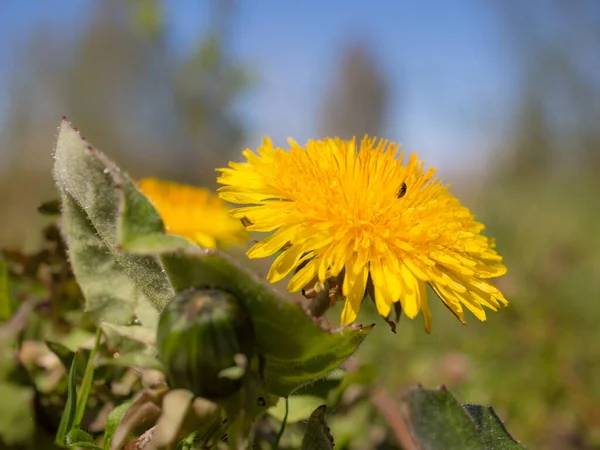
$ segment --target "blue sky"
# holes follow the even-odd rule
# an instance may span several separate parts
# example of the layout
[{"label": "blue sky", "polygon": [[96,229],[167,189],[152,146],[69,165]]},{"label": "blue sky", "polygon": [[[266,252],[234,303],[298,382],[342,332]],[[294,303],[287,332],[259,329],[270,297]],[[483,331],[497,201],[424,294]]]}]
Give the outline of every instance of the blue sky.
[{"label": "blue sky", "polygon": [[[402,143],[406,151],[414,151],[443,168],[458,169],[462,166],[481,163],[501,132],[515,95],[516,66],[505,24],[491,2],[478,0],[448,1],[439,0],[341,1],[239,0],[231,27],[230,48],[236,58],[250,63],[258,79],[258,84],[239,106],[240,113],[252,132],[248,139],[247,146],[255,146],[265,134],[271,135],[278,144],[290,136],[301,142],[316,135],[323,94],[332,80],[341,45],[349,40],[362,39],[372,48],[392,88],[386,137]],[[90,14],[90,1],[65,0],[60,2],[0,0],[0,121],[3,113],[4,69],[18,61],[19,54],[14,44],[43,23],[50,23],[61,32],[79,33]],[[165,2],[170,44],[174,52],[184,55],[207,29],[209,12],[206,2],[197,0]]]}]

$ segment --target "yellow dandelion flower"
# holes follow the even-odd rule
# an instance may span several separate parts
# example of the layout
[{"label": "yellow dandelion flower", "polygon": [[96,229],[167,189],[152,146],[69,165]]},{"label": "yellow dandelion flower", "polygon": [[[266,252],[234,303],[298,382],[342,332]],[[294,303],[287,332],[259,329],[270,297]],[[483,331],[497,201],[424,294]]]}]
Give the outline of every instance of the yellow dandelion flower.
[{"label": "yellow dandelion flower", "polygon": [[250,231],[275,232],[249,249],[249,258],[267,257],[281,251],[271,267],[268,276],[269,281],[276,282],[294,271],[287,288],[293,292],[335,279],[341,282],[341,295],[345,300],[341,321],[344,325],[354,321],[366,292],[371,291],[379,314],[389,318],[392,305],[400,301],[403,312],[412,319],[422,312],[426,330],[430,331],[431,317],[425,288],[428,283],[452,313],[464,323],[463,305],[482,321],[486,318],[483,306],[495,311],[507,302],[500,291],[490,283],[490,278],[501,276],[506,272],[492,240],[480,234],[484,227],[434,176],[435,169],[426,169],[413,153],[404,164],[404,151],[398,156],[399,145],[367,137],[358,145],[356,140],[344,141],[337,139],[310,140],[304,148],[290,139],[290,149],[275,148],[267,138],[256,154],[248,149],[243,152],[246,163],[230,162],[229,168],[219,169],[220,197],[229,202],[250,205],[231,210],[233,217],[247,219]]},{"label": "yellow dandelion flower", "polygon": [[168,233],[181,236],[205,248],[213,248],[232,244],[243,245],[247,240],[247,234],[241,223],[230,216],[224,202],[206,189],[152,178],[144,178],[138,182],[138,189],[152,202],[162,219]]}]

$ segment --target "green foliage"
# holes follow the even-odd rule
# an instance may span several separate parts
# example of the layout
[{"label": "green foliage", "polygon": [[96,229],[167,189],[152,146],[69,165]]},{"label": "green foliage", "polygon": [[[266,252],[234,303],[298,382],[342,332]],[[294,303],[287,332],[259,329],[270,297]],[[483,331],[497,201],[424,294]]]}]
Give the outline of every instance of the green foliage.
[{"label": "green foliage", "polygon": [[[88,401],[92,387],[95,369],[95,358],[99,349],[102,333],[99,327],[96,332],[92,349],[88,356],[81,384],[78,393],[77,389],[78,359],[77,354],[71,356],[71,362],[68,376],[67,387],[67,398],[55,438],[55,443],[60,446],[74,447],[97,448],[96,441],[86,432],[80,428],[84,415],[88,406]],[[63,355],[63,361],[68,358],[66,347],[57,344],[52,344],[52,348]]]},{"label": "green foliage", "polygon": [[156,341],[156,328],[153,326],[136,325],[135,319],[126,325],[120,325],[102,321],[100,325],[109,340],[115,348],[127,354],[132,352],[146,354],[153,353],[154,346]]},{"label": "green foliage", "polygon": [[256,351],[252,322],[241,304],[231,293],[216,289],[191,289],[180,293],[166,306],[161,315],[157,336],[158,357],[165,367],[170,386],[175,389],[188,389],[198,396],[210,398],[223,398],[242,388],[242,377],[230,377],[222,376],[222,371],[236,367],[236,358],[243,357],[245,362],[250,361]]},{"label": "green foliage", "polygon": [[483,442],[486,449],[496,449],[517,450],[524,448],[514,440],[510,435],[502,422],[491,407],[484,407],[480,405],[464,405],[463,407],[475,423],[478,432]]},{"label": "green foliage", "polygon": [[[119,169],[107,160],[101,153],[90,146],[63,120],[56,147],[54,175],[61,194],[62,204],[62,230],[69,247],[70,259],[78,282],[85,296],[87,310],[104,322],[125,326],[134,318],[138,318],[142,325],[156,326],[158,314],[172,295],[172,289],[157,257],[132,255],[120,251],[117,223],[120,215],[120,192],[126,195],[135,189],[129,178],[120,174]],[[159,217],[148,217],[146,229],[162,227]],[[140,221],[147,217],[141,216]]]},{"label": "green foliage", "polygon": [[84,448],[89,448],[101,450],[103,449],[97,445],[96,441],[90,434],[83,430],[79,428],[72,428],[65,437],[65,443],[67,447]]},{"label": "green foliage", "polygon": [[129,410],[132,405],[133,401],[127,401],[115,407],[109,414],[106,420],[104,437],[103,438],[103,450],[109,450],[111,446],[112,439],[115,432],[118,427],[123,419],[125,415]]},{"label": "green foliage", "polygon": [[77,359],[73,358],[69,372],[66,402],[56,436],[55,443],[60,446],[64,446],[66,437],[73,427],[75,420],[77,409],[76,373],[77,371]]},{"label": "green foliage", "polygon": [[31,416],[30,407],[32,403],[34,394],[31,387],[17,385],[0,380],[0,397],[2,400],[0,403],[0,442],[10,446],[24,443],[30,441],[35,426]]},{"label": "green foliage", "polygon": [[285,421],[290,424],[308,420],[315,409],[323,404],[323,399],[315,396],[305,395],[290,395],[287,399],[287,406],[286,403],[286,399],[280,398],[277,404],[268,410],[269,414],[280,422]]},{"label": "green foliage", "polygon": [[311,415],[308,421],[306,433],[302,441],[302,450],[334,450],[334,439],[330,432],[330,430],[325,419],[326,408],[324,405],[317,408]]},{"label": "green foliage", "polygon": [[[13,250],[3,249],[3,261],[7,270],[6,287],[11,292],[12,316],[0,325],[0,396],[3,400],[0,404],[0,441],[3,445],[45,449],[48,443],[53,441],[63,410],[67,386],[64,374],[70,368],[74,353],[57,342],[64,342],[71,345],[77,342],[79,333],[64,332],[71,320],[76,320],[81,327],[89,326],[89,322],[83,318],[80,311],[76,312],[75,317],[71,316],[74,307],[81,308],[77,301],[79,290],[73,282],[56,227],[51,225],[44,229],[43,247],[36,253],[26,254]],[[44,339],[57,351],[55,355],[45,343]],[[81,328],[81,335],[88,333]],[[50,428],[47,432],[43,426]]]},{"label": "green foliage", "polygon": [[78,427],[81,423],[87,406],[89,394],[92,386],[95,368],[95,358],[99,347],[102,334],[101,329],[97,328],[94,345],[87,361],[83,379],[80,388],[77,398],[77,406],[73,424],[74,427]]},{"label": "green foliage", "polygon": [[406,418],[413,434],[420,447],[425,450],[508,450],[523,449],[508,434],[497,417],[488,410],[473,405],[463,408],[456,400],[448,390],[444,388],[433,390],[415,388],[407,391],[404,396],[403,400],[406,406]]}]

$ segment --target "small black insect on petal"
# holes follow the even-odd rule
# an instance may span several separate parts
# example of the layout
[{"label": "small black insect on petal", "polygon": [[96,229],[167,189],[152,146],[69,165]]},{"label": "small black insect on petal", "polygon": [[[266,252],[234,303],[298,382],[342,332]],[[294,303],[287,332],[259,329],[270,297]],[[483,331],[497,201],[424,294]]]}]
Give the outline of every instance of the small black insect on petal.
[{"label": "small black insect on petal", "polygon": [[403,198],[407,191],[407,186],[405,182],[403,182],[399,189],[397,193],[397,198]]},{"label": "small black insect on petal", "polygon": [[247,217],[243,216],[240,220],[242,224],[244,227],[248,227],[254,224],[253,223],[253,222],[248,219]]}]

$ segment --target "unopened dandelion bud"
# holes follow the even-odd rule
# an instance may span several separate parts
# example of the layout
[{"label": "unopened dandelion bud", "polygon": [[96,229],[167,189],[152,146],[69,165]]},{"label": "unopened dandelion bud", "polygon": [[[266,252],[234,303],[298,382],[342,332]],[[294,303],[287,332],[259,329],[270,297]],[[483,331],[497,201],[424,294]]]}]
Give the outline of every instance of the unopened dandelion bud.
[{"label": "unopened dandelion bud", "polygon": [[238,390],[243,380],[220,376],[223,370],[236,366],[236,355],[242,354],[248,359],[253,356],[255,344],[252,323],[244,308],[232,294],[218,289],[192,289],[178,294],[166,307],[160,318],[157,340],[159,358],[165,366],[168,380],[172,389],[188,389],[196,395],[207,398],[222,398]]}]

